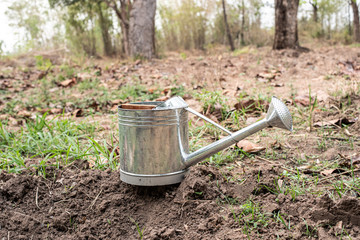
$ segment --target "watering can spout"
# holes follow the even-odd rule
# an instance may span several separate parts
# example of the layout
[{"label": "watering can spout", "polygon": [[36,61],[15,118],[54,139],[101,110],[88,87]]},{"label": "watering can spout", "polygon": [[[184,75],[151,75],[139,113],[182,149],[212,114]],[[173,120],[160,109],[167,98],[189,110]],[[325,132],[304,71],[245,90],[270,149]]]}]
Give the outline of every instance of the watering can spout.
[{"label": "watering can spout", "polygon": [[[292,131],[292,118],[290,113],[288,109],[285,104],[275,97],[272,98],[267,114],[265,118],[234,133],[232,133],[209,119],[201,115],[202,118],[218,127],[227,132],[229,136],[223,138],[196,151],[191,153],[185,153],[181,146],[185,168],[187,168],[224,149],[255,133],[269,126],[274,127],[282,128],[287,130]],[[199,116],[200,114],[189,108],[187,110]]]}]

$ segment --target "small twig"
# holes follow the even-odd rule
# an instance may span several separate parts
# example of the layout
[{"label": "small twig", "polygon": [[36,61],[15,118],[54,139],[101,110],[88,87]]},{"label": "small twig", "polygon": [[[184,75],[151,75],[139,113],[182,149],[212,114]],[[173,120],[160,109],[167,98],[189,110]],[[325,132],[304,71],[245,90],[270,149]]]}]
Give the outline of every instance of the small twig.
[{"label": "small twig", "polygon": [[41,222],[33,217],[30,216],[19,212],[14,211],[14,213],[27,217],[32,219],[40,223],[41,223]]},{"label": "small twig", "polygon": [[244,181],[237,185],[239,186],[244,184],[247,180],[247,177]]},{"label": "small twig", "polygon": [[88,208],[88,209],[92,208],[98,198],[102,191],[102,188],[101,190],[95,198],[91,204]]},{"label": "small twig", "polygon": [[113,138],[114,138],[116,143],[120,142],[119,141],[115,135],[116,134],[113,134]]},{"label": "small twig", "polygon": [[63,202],[71,201],[71,199],[62,199],[64,200],[55,201],[54,204],[57,204]]},{"label": "small twig", "polygon": [[267,159],[257,156],[255,157],[260,160],[265,161],[281,168],[287,171],[297,174],[299,172],[285,167],[284,166],[283,167],[281,163],[271,161]]},{"label": "small twig", "polygon": [[38,195],[39,187],[37,187],[36,192],[36,197],[35,202],[38,209],[40,209],[40,208],[38,204]]},{"label": "small twig", "polygon": [[360,171],[360,169],[353,169],[355,170],[351,170],[340,173],[339,174],[333,175],[323,178],[318,181],[318,183],[323,181],[331,179],[341,175],[344,175],[349,173],[356,172]]},{"label": "small twig", "polygon": [[337,154],[343,159],[346,160],[351,161],[351,159],[345,156],[340,153]]},{"label": "small twig", "polygon": [[8,231],[8,240],[10,240],[10,231]]},{"label": "small twig", "polygon": [[331,139],[334,140],[345,141],[349,141],[351,139],[354,141],[360,141],[360,138],[358,137],[353,136],[348,138],[334,137],[329,136],[325,136],[325,138]]}]

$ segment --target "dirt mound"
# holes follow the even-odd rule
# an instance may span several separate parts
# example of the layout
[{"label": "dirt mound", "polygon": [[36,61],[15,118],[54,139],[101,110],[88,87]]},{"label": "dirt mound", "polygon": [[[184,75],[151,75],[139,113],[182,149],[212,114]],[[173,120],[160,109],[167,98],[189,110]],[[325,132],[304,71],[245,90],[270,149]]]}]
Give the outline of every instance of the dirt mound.
[{"label": "dirt mound", "polygon": [[[141,187],[128,185],[120,181],[118,172],[91,170],[82,170],[74,168],[56,170],[51,177],[46,179],[26,173],[16,175],[2,172],[0,176],[0,237],[14,239],[141,239],[211,239],[242,239],[247,236],[254,240],[260,237],[267,239],[276,239],[277,234],[281,239],[300,239],[312,230],[310,236],[322,239],[330,239],[344,230],[353,237],[359,237],[359,201],[354,198],[345,198],[336,203],[327,197],[302,196],[293,201],[289,195],[277,194],[264,190],[264,186],[272,187],[274,177],[278,172],[273,169],[252,172],[247,175],[246,180],[239,184],[229,181],[230,176],[223,173],[218,169],[207,166],[197,166],[191,168],[187,177],[181,184],[158,187]],[[238,221],[245,221],[248,216],[239,214],[244,212],[243,205],[250,196],[268,217],[268,225],[246,234],[239,226]],[[274,214],[282,212],[285,219],[290,219],[291,235],[285,231],[282,223],[274,220]],[[243,217],[234,218],[235,215]]]}]

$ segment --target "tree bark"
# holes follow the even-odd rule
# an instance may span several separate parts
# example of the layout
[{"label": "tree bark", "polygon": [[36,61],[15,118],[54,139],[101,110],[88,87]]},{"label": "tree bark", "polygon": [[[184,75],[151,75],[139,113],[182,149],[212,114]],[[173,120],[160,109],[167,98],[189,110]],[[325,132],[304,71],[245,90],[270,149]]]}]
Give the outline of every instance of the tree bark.
[{"label": "tree bark", "polygon": [[143,57],[149,59],[153,58],[155,55],[155,25],[154,20],[156,9],[156,0],[136,0],[133,4],[132,9],[130,12],[129,40],[130,55],[133,57]]},{"label": "tree bark", "polygon": [[354,41],[356,42],[360,42],[360,31],[359,14],[359,10],[358,6],[356,2],[356,0],[349,0],[352,2],[350,2],[353,12],[353,33]]},{"label": "tree bark", "polygon": [[130,12],[132,8],[132,4],[131,0],[120,0],[120,9],[118,6],[116,2],[116,0],[104,0],[107,5],[114,10],[119,20],[121,29],[122,37],[122,51],[126,54],[124,55],[129,56],[130,52],[129,41],[129,25],[130,27],[129,20]]},{"label": "tree bark", "polygon": [[240,37],[241,45],[244,46],[245,44],[244,36],[245,26],[245,7],[244,0],[242,0],[242,8],[241,6],[242,14],[241,29]]},{"label": "tree bark", "polygon": [[274,40],[273,49],[297,48],[299,47],[298,38],[297,15],[299,3],[299,0],[275,0],[275,36]]},{"label": "tree bark", "polygon": [[227,18],[225,4],[225,0],[222,0],[223,12],[224,21],[225,27],[226,32],[229,43],[231,50],[232,51],[236,50],[235,49],[232,38],[228,23]]},{"label": "tree bark", "polygon": [[311,3],[311,4],[313,8],[313,20],[316,24],[318,21],[318,7],[316,3]]},{"label": "tree bark", "polygon": [[99,19],[99,25],[100,25],[103,42],[104,54],[107,56],[112,56],[113,54],[111,39],[109,32],[109,27],[108,18],[107,20],[104,16],[101,2],[99,2],[97,3]]}]

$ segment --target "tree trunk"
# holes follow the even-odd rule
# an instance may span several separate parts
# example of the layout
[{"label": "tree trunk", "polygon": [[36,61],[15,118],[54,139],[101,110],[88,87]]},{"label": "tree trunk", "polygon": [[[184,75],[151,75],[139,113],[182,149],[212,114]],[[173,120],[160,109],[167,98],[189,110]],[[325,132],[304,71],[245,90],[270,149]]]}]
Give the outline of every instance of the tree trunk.
[{"label": "tree trunk", "polygon": [[316,24],[318,21],[318,8],[317,4],[313,3],[311,3],[311,4],[313,8],[313,20]]},{"label": "tree trunk", "polygon": [[359,11],[358,6],[356,2],[356,0],[351,0],[351,5],[353,12],[353,29],[354,41],[356,42],[360,42],[360,30],[359,15]]},{"label": "tree trunk", "polygon": [[99,21],[99,25],[100,25],[103,42],[104,54],[107,56],[111,56],[113,53],[111,39],[109,32],[109,26],[108,19],[105,18],[103,14],[103,11],[101,2],[98,2],[97,5],[98,9]]},{"label": "tree trunk", "polygon": [[129,24],[121,22],[120,25],[121,25],[122,41],[122,49],[126,56],[128,56],[130,55],[129,42]]},{"label": "tree trunk", "polygon": [[136,0],[133,4],[132,9],[130,12],[130,20],[129,37],[130,55],[133,57],[143,57],[149,59],[155,56],[155,25],[154,20],[156,9],[156,0]]},{"label": "tree trunk", "polygon": [[129,56],[130,51],[129,46],[129,14],[131,10],[132,6],[132,2],[129,0],[120,0],[120,8],[118,8],[117,1],[115,0],[104,0],[104,1],[108,6],[114,10],[119,20],[121,29],[122,37],[122,51],[126,54],[124,55]]},{"label": "tree trunk", "polygon": [[235,49],[232,38],[228,23],[227,18],[225,4],[225,0],[222,0],[223,12],[224,22],[225,24],[225,28],[229,43],[231,50],[232,51],[236,50]]},{"label": "tree trunk", "polygon": [[240,37],[241,45],[244,46],[245,44],[244,36],[245,26],[245,7],[244,0],[242,0],[242,14],[241,29]]},{"label": "tree trunk", "polygon": [[273,49],[297,48],[299,47],[298,39],[297,16],[298,8],[299,4],[299,0],[275,0],[275,36],[274,40]]}]

